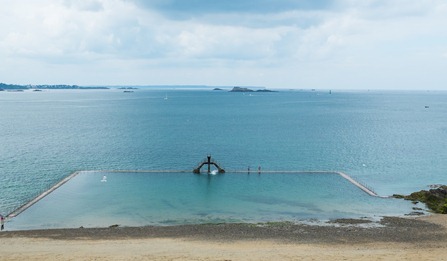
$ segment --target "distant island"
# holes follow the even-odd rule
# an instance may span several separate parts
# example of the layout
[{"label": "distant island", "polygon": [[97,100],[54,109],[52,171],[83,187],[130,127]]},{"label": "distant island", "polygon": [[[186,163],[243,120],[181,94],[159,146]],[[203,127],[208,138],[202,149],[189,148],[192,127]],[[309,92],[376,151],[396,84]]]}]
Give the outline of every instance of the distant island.
[{"label": "distant island", "polygon": [[86,87],[75,85],[20,85],[12,84],[0,83],[0,91],[5,90],[18,90],[39,89],[110,89],[107,87]]},{"label": "distant island", "polygon": [[[95,86],[89,87],[91,86],[66,85],[67,84],[51,85],[46,84],[44,85],[32,85],[30,84],[26,85],[10,84],[4,83],[0,83],[0,91],[14,91],[18,92],[26,90],[40,91],[43,89],[76,89],[80,90],[103,89],[109,89],[114,88],[125,91],[131,91],[147,87],[152,87],[150,86],[137,86],[139,87],[131,86]],[[253,87],[254,89],[249,88],[245,87],[234,86],[229,92],[279,92],[260,87]],[[226,91],[229,89],[225,89],[218,87],[213,88],[214,91]],[[177,88],[182,87],[192,87],[190,86],[177,85],[175,86],[168,86]],[[154,87],[161,87],[158,85]],[[199,87],[204,87],[202,86],[196,86]]]},{"label": "distant island", "polygon": [[274,91],[266,89],[260,89],[255,91],[251,89],[243,87],[239,87],[235,86],[232,90],[229,91],[232,92],[276,92],[278,91]]}]

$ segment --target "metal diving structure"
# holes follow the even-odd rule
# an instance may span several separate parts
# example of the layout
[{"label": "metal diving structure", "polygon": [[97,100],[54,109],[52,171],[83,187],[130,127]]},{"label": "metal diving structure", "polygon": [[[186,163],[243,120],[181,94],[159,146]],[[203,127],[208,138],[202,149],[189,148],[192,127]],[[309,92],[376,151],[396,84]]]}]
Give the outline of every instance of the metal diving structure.
[{"label": "metal diving structure", "polygon": [[211,157],[211,155],[208,155],[207,158],[200,163],[199,163],[198,167],[193,170],[193,173],[200,174],[201,172],[201,168],[205,165],[207,165],[207,173],[210,174],[211,172],[211,167],[212,165],[216,167],[219,174],[220,173],[225,173],[225,170],[218,165]]}]

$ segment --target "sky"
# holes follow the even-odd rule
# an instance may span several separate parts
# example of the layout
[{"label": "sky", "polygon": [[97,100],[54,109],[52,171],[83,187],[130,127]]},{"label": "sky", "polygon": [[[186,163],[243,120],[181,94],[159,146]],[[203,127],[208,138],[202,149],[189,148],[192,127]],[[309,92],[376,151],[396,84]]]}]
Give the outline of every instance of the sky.
[{"label": "sky", "polygon": [[73,84],[86,86],[99,85],[199,85],[222,86],[263,86],[268,88],[321,89],[380,89],[447,90],[447,0],[205,0],[0,0],[0,82],[14,84]]}]

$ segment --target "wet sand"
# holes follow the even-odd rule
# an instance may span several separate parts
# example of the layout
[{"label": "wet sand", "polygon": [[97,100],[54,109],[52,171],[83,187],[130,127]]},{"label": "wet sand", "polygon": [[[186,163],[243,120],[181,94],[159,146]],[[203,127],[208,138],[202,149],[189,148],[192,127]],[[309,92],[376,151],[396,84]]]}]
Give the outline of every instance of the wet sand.
[{"label": "wet sand", "polygon": [[339,220],[328,226],[309,225],[285,223],[253,224],[215,224],[160,227],[134,227],[89,228],[42,230],[4,232],[0,233],[0,260],[175,260],[326,260],[375,260],[379,259],[394,260],[444,260],[447,247],[447,215],[433,215],[428,217],[412,218],[404,218],[388,217],[383,219],[378,226],[366,227],[367,223],[361,220]]}]

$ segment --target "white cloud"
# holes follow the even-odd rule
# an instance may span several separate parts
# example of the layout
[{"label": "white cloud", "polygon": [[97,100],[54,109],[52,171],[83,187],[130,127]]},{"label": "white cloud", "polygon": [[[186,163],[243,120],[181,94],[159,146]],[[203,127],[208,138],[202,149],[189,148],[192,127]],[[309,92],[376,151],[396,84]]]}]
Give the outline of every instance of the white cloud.
[{"label": "white cloud", "polygon": [[96,0],[65,0],[64,3],[67,7],[72,8],[74,8],[80,11],[88,11],[95,12],[102,11],[103,9],[103,5],[100,1]]},{"label": "white cloud", "polygon": [[[243,4],[216,12],[216,7],[205,6],[200,12],[180,14],[182,9],[170,10],[170,15],[147,6],[135,5],[133,0],[64,0],[16,1],[0,0],[0,16],[2,20],[0,28],[0,82],[27,83],[38,81],[51,83],[53,75],[43,79],[45,72],[58,71],[59,82],[86,84],[107,84],[124,84],[132,80],[134,84],[169,84],[174,79],[168,75],[176,74],[177,84],[231,84],[266,85],[276,87],[300,87],[304,85],[317,88],[333,85],[340,88],[360,86],[362,82],[386,87],[392,70],[395,84],[408,88],[408,77],[414,77],[413,82],[422,82],[422,76],[418,76],[417,70],[427,70],[425,77],[435,78],[440,82],[447,80],[444,75],[437,74],[445,61],[439,54],[444,54],[447,43],[445,36],[447,4],[440,0],[405,1],[401,0],[371,0],[365,1],[341,0],[330,6],[325,0],[312,8],[286,8],[290,1],[283,1],[281,8],[268,12],[262,7],[243,13]],[[24,74],[16,73],[24,68],[36,71],[24,79]],[[182,19],[174,19],[173,14],[181,15]]]}]

